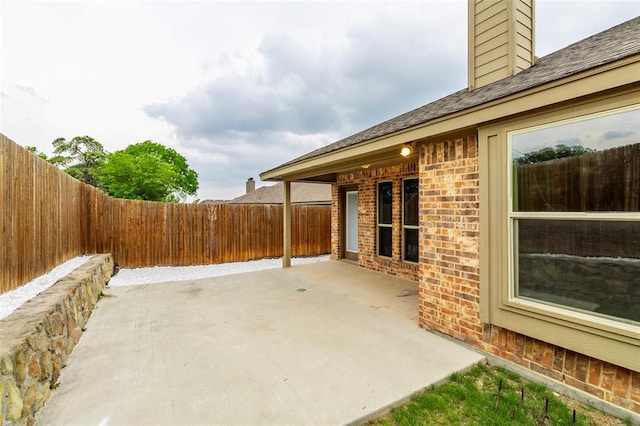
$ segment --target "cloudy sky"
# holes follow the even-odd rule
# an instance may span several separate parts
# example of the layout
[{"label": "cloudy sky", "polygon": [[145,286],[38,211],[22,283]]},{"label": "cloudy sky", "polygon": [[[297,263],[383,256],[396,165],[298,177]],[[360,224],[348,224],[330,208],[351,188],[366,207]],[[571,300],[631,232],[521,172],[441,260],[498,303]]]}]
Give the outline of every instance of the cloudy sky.
[{"label": "cloudy sky", "polygon": [[[0,1],[0,132],[22,145],[33,145],[50,155],[53,139],[90,135],[112,152],[148,139],[170,146],[184,155],[200,177],[199,199],[231,199],[243,193],[246,179],[307,152],[466,87],[467,0],[375,1],[286,1]],[[536,7],[536,55],[542,56],[640,14],[640,0],[538,0]]]}]

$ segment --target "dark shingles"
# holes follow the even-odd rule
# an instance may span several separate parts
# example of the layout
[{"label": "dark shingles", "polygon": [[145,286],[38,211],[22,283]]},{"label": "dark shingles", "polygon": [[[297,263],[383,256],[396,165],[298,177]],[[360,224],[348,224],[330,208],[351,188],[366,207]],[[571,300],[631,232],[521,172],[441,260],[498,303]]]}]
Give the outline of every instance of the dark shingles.
[{"label": "dark shingles", "polygon": [[283,164],[277,168],[293,164],[403,130],[455,113],[460,112],[529,89],[640,53],[640,16],[571,45],[565,48],[539,59],[534,66],[511,77],[506,78],[472,91],[464,89],[348,137],[315,150]]}]

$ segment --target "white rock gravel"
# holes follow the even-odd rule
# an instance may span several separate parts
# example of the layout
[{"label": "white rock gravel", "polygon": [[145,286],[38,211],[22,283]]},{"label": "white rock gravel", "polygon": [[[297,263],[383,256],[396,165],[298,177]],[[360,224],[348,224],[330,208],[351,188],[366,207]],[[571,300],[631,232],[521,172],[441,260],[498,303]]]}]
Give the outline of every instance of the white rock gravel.
[{"label": "white rock gravel", "polygon": [[70,273],[75,269],[83,264],[90,259],[92,255],[78,256],[59,265],[47,273],[42,275],[23,285],[11,291],[0,294],[0,319],[6,317],[21,305],[52,285],[58,280]]},{"label": "white rock gravel", "polygon": [[[110,280],[109,287],[135,285],[198,279],[269,269],[279,268],[282,264],[281,258],[272,258],[252,261],[238,262],[208,265],[194,266],[162,267],[153,267],[122,269]],[[292,265],[298,265],[318,262],[328,260],[329,255],[314,257],[292,258]]]},{"label": "white rock gravel", "polygon": [[[198,266],[178,267],[151,267],[127,269],[123,268],[110,280],[109,286],[113,287],[156,283],[206,278],[281,267],[282,258],[273,258],[250,261]],[[0,319],[7,316],[21,305],[52,285],[59,279],[68,274],[91,258],[91,254],[74,258],[58,266],[49,272],[33,280],[18,288],[0,295]],[[313,257],[293,258],[292,265],[299,265],[329,260],[329,255]]]}]

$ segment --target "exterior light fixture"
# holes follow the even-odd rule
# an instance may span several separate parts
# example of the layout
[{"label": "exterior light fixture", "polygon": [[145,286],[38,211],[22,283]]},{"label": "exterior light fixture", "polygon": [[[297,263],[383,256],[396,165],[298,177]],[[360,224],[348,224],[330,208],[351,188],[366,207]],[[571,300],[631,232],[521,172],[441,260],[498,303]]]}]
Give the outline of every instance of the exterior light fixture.
[{"label": "exterior light fixture", "polygon": [[411,143],[405,143],[401,149],[400,154],[400,155],[404,157],[408,157],[412,152],[412,150]]},{"label": "exterior light fixture", "polygon": [[368,163],[366,164],[361,165],[361,168],[364,169],[368,169],[370,166],[370,164]]}]

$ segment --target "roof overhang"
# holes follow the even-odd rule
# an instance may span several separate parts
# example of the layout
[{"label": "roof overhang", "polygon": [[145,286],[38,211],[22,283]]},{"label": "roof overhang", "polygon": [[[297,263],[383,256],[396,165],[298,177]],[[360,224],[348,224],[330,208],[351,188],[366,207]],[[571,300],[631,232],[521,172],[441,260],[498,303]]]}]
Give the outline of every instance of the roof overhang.
[{"label": "roof overhang", "polygon": [[427,143],[433,139],[475,130],[481,124],[531,112],[537,110],[630,85],[640,85],[640,55],[635,55],[623,59],[501,98],[400,131],[359,143],[355,145],[275,168],[260,174],[261,179],[267,181],[281,180],[292,181],[315,181],[334,182],[336,174],[360,169],[365,166],[373,167],[380,165],[415,160],[415,153],[406,159],[399,156],[399,152],[402,145],[409,142]]}]

